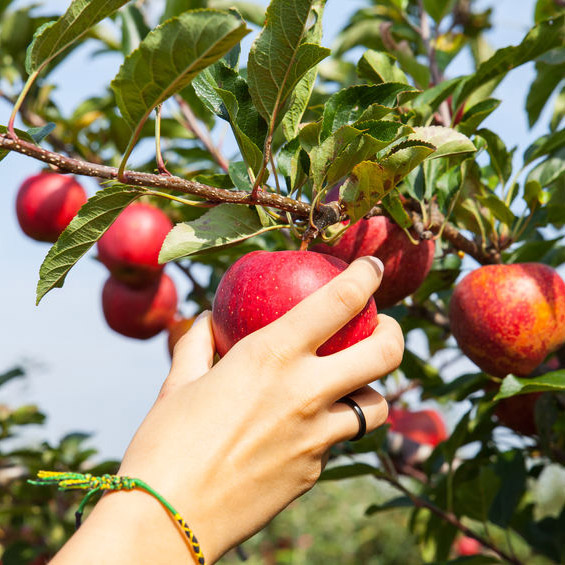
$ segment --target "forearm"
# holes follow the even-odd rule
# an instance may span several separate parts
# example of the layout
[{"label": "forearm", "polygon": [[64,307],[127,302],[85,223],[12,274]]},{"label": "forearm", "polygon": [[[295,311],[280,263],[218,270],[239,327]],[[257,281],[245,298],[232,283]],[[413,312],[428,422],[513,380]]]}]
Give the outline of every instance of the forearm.
[{"label": "forearm", "polygon": [[[138,565],[148,564],[155,565],[187,564],[196,563],[187,538],[169,512],[155,499],[145,492],[135,490],[109,493],[102,498],[80,528],[52,561],[53,565],[74,565],[79,562],[84,565],[106,565],[134,563]],[[190,524],[189,516],[185,516],[186,521]]]}]

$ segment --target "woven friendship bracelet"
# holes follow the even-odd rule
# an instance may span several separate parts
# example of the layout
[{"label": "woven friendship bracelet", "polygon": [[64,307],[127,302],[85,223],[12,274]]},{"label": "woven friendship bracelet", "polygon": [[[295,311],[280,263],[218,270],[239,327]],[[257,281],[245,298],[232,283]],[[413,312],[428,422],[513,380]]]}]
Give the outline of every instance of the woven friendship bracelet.
[{"label": "woven friendship bracelet", "polygon": [[80,489],[88,491],[75,514],[76,528],[81,527],[82,515],[87,502],[97,493],[107,490],[129,490],[138,489],[146,492],[158,500],[173,516],[187,537],[194,556],[198,565],[205,565],[205,559],[200,547],[198,540],[188,525],[176,510],[160,495],[142,480],[129,477],[107,474],[100,476],[95,476],[88,474],[43,471],[38,471],[37,480],[28,480],[30,484],[42,486],[56,484],[63,491]]}]

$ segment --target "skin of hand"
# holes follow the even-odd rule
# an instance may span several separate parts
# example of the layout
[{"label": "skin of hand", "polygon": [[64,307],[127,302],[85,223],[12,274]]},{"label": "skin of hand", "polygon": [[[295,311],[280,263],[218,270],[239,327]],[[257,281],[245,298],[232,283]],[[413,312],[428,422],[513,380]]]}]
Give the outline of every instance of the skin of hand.
[{"label": "skin of hand", "polygon": [[[351,407],[335,401],[348,394],[363,408],[369,433],[385,422],[388,412],[385,399],[367,385],[398,367],[402,358],[404,343],[400,327],[392,318],[379,314],[379,323],[372,336],[340,352],[322,358],[316,355],[317,348],[363,308],[382,278],[382,263],[374,258],[361,258],[352,263],[346,270],[273,323],[241,340],[213,367],[214,347],[210,312],[202,314],[176,345],[170,372],[155,403],[135,435],[125,455],[118,474],[143,479],[175,507],[196,534],[208,563],[215,563],[226,551],[256,533],[287,505],[314,485],[326,463],[329,447],[354,436],[358,430],[358,420]],[[81,527],[51,563],[59,565],[66,563],[100,564],[129,563],[167,564],[192,562],[187,539],[170,516],[154,498],[140,491],[107,493]]]}]

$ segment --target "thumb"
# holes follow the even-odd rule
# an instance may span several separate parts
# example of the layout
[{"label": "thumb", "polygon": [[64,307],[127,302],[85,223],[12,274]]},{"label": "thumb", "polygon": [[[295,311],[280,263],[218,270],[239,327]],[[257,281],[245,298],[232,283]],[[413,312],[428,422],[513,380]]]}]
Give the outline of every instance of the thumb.
[{"label": "thumb", "polygon": [[212,328],[212,316],[210,311],[203,311],[196,319],[189,331],[180,338],[174,348],[171,371],[165,382],[165,386],[185,384],[196,380],[205,374],[212,367],[215,351],[215,346]]}]

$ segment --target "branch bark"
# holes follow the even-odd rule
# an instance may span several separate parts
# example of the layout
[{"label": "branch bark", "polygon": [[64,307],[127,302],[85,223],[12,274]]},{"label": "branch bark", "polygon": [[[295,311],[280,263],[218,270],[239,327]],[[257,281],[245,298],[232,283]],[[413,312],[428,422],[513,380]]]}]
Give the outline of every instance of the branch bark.
[{"label": "branch bark", "polygon": [[[217,203],[229,203],[253,205],[257,204],[288,212],[298,218],[308,218],[310,213],[310,204],[265,191],[259,191],[255,199],[247,192],[215,188],[195,181],[186,180],[176,176],[166,176],[127,170],[125,175],[128,185],[172,190],[201,197],[210,202]],[[52,165],[56,167],[63,172],[112,180],[117,180],[118,174],[117,168],[85,161],[61,155],[47,150],[21,139],[14,140],[3,133],[0,137],[0,148],[19,153]],[[339,221],[339,217],[335,217],[335,222]]]}]

